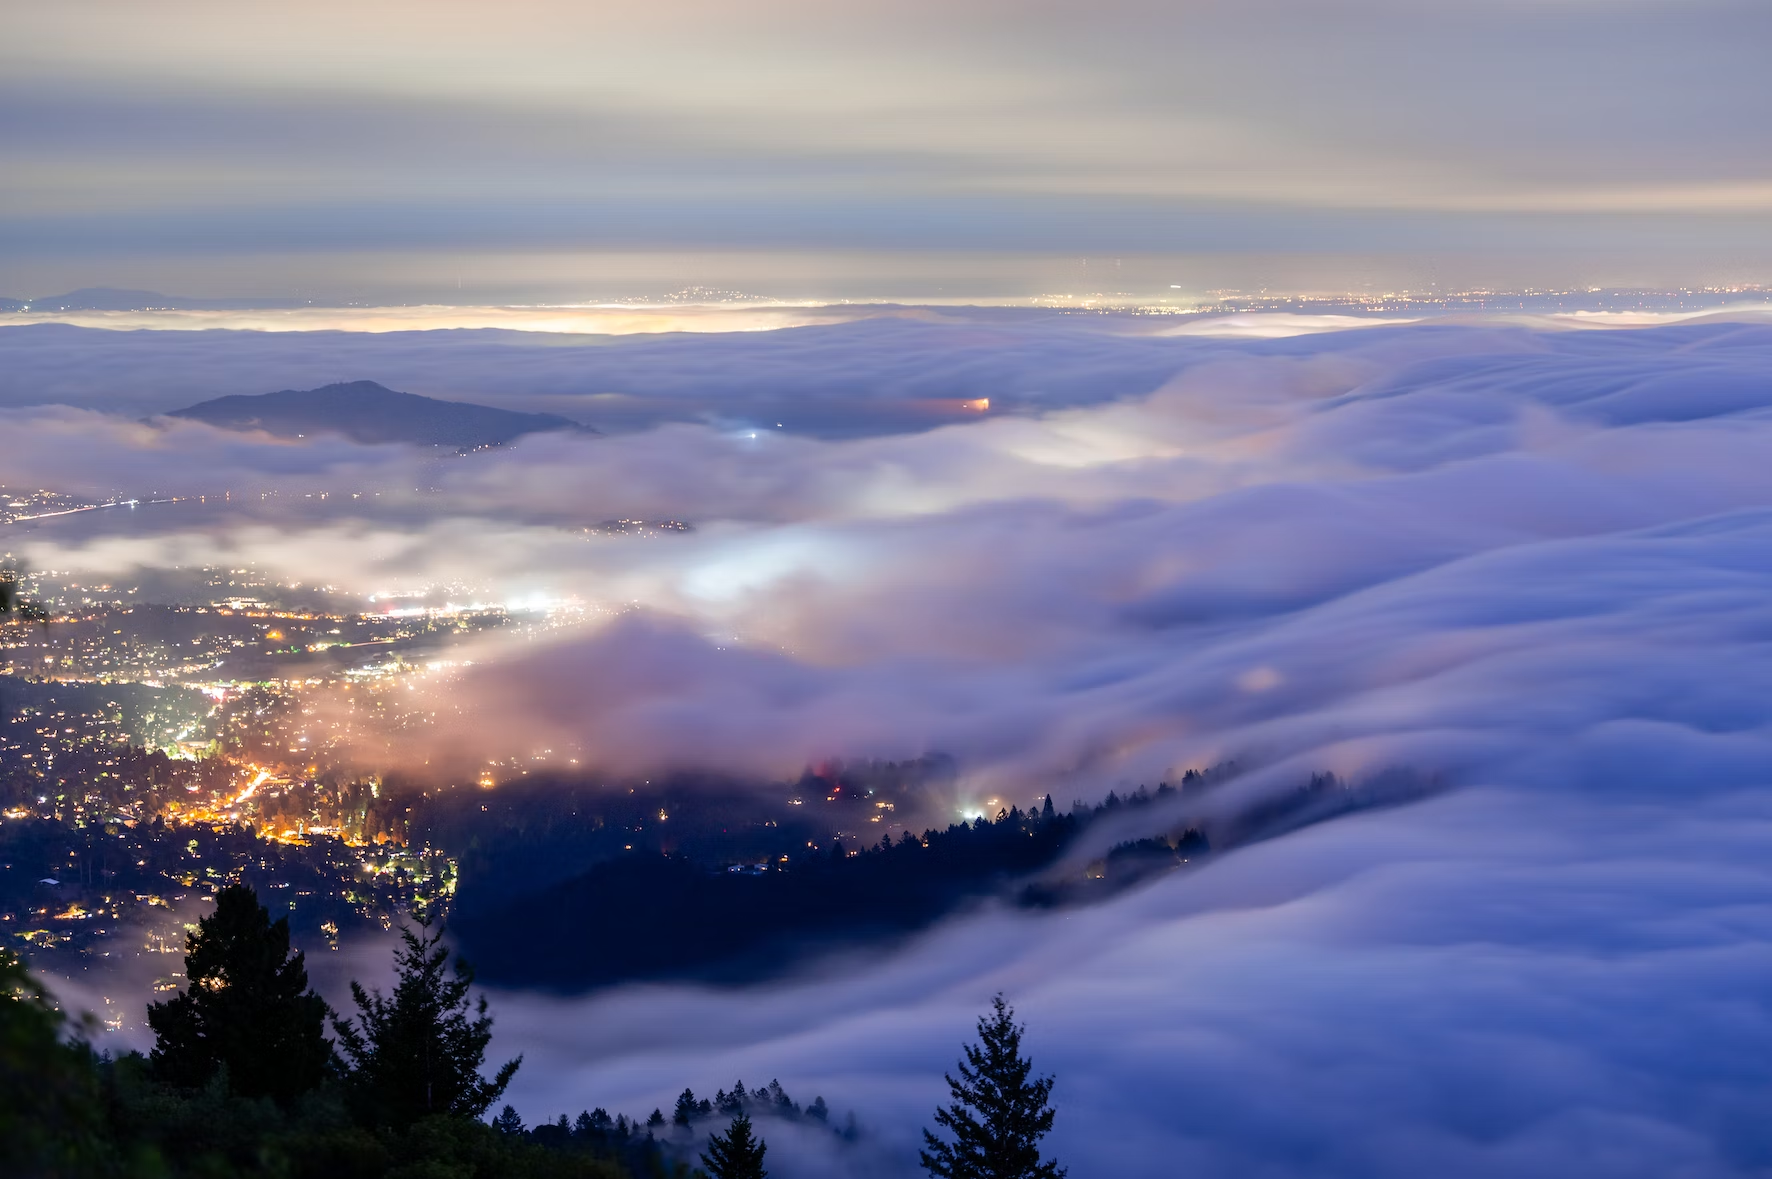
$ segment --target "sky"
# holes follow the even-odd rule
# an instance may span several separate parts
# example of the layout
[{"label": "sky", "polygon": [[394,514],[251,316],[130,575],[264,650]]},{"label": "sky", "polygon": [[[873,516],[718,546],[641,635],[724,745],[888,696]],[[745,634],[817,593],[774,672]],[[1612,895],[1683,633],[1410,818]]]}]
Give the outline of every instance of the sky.
[{"label": "sky", "polygon": [[[128,481],[184,492],[226,481],[292,492],[382,487],[376,507],[89,516],[7,537],[32,567],[108,575],[208,563],[332,581],[345,593],[461,578],[508,596],[577,596],[586,621],[543,642],[488,646],[439,703],[460,711],[425,752],[485,757],[567,742],[611,770],[700,765],[788,777],[821,758],[952,753],[961,766],[956,812],[991,797],[1083,797],[1234,759],[1245,772],[1222,792],[1151,817],[1166,830],[1197,808],[1242,807],[1327,770],[1357,782],[1402,769],[1438,786],[1432,796],[1235,850],[1096,908],[1034,914],[985,907],[911,941],[764,987],[637,986],[574,999],[494,991],[495,1056],[526,1055],[511,1097],[529,1122],[600,1105],[642,1115],[680,1091],[771,1079],[862,1119],[860,1147],[774,1130],[770,1163],[786,1179],[914,1175],[914,1143],[976,1013],[1002,989],[1027,1021],[1033,1060],[1059,1077],[1052,1149],[1078,1174],[1304,1177],[1759,1175],[1772,1160],[1764,1109],[1772,1084],[1772,903],[1767,578],[1772,572],[1772,323],[1762,311],[1626,327],[1510,322],[1417,323],[1250,339],[1136,335],[1141,318],[1006,312],[877,317],[768,332],[514,342],[500,333],[430,336],[457,382],[498,384],[513,405],[621,380],[659,412],[597,436],[547,435],[439,466],[395,447],[281,441],[158,418],[99,374],[146,371],[167,388],[199,388],[255,358],[269,377],[330,356],[420,367],[414,338],[277,333],[124,333],[54,324],[0,329],[13,362],[68,373],[54,404],[8,402],[0,468],[77,490]],[[1048,401],[951,421],[882,419],[873,403],[1001,394],[1068,368],[1101,374],[1106,393],[1055,380]],[[856,410],[851,427],[779,432],[745,420],[777,393],[836,387]],[[692,520],[696,531],[665,538],[585,537],[583,521],[628,515]]]},{"label": "sky", "polygon": [[1002,299],[1041,294],[1195,295],[1215,288],[1307,290],[1738,283],[1766,281],[1772,256],[1771,88],[1762,65],[1772,14],[1755,0],[1303,0],[1057,3],[660,3],[641,6],[552,2],[255,5],[94,1],[77,5],[7,4],[0,8],[0,292],[21,298],[100,284],[194,295],[344,300],[489,302],[647,297],[692,285],[790,298]]}]

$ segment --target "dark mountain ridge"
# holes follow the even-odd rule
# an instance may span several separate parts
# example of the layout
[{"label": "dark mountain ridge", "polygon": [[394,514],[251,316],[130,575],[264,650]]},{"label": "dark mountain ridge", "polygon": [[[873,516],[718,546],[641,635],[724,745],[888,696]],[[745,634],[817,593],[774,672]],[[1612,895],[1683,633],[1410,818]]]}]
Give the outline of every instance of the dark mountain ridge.
[{"label": "dark mountain ridge", "polygon": [[0,312],[138,311],[151,310],[223,310],[292,308],[304,305],[301,301],[290,299],[241,298],[203,299],[167,295],[152,291],[92,286],[60,294],[23,298],[0,298]]},{"label": "dark mountain ridge", "polygon": [[462,451],[507,443],[526,434],[561,431],[596,433],[594,429],[559,415],[512,411],[473,403],[447,401],[392,390],[372,381],[356,381],[307,390],[285,390],[268,394],[224,396],[170,412],[168,416],[198,420],[227,430],[261,430],[286,439],[333,432],[364,444],[399,443],[447,447]]}]

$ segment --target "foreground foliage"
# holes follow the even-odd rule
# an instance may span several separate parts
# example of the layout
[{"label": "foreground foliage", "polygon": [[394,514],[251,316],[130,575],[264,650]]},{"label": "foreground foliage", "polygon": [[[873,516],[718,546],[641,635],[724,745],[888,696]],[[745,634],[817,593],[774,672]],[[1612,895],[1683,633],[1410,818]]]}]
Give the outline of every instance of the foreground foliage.
[{"label": "foreground foliage", "polygon": [[551,1144],[503,1133],[479,1120],[519,1065],[509,1061],[490,1082],[479,1075],[492,1019],[468,997],[473,977],[461,964],[449,975],[440,930],[406,931],[394,991],[388,998],[355,988],[360,1011],[357,1023],[336,1022],[347,1059],[340,1060],[322,1031],[327,1005],[309,989],[300,953],[290,954],[286,923],[271,921],[251,890],[237,885],[219,893],[217,908],[187,939],[187,990],[149,1011],[158,1042],[151,1056],[98,1057],[78,1036],[70,1043],[66,1018],[14,954],[0,950],[0,1144],[5,1174],[23,1179],[233,1179],[621,1179],[634,1173],[668,1175],[661,1151],[649,1140],[592,1136]]},{"label": "foreground foliage", "polygon": [[119,1153],[109,1134],[99,1078],[91,1052],[82,1045],[63,1041],[65,1019],[14,953],[0,947],[0,1139],[13,1174],[49,1176],[103,1174],[117,1169]]},{"label": "foreground foliage", "polygon": [[[765,1142],[753,1132],[752,1113],[855,1140],[855,1124],[833,1128],[823,1097],[802,1108],[775,1082],[749,1091],[741,1081],[705,1100],[685,1088],[670,1120],[658,1109],[643,1124],[599,1109],[528,1129],[508,1104],[490,1125],[481,1119],[521,1064],[510,1060],[488,1081],[480,1072],[492,1026],[484,1001],[471,997],[472,974],[458,961],[451,974],[440,928],[404,929],[394,989],[387,997],[355,986],[357,1021],[333,1020],[343,1057],[317,1028],[327,1007],[308,987],[301,954],[290,952],[286,924],[271,922],[250,889],[230,887],[187,941],[187,991],[151,1009],[158,1042],[152,1055],[97,1056],[60,1010],[15,954],[0,948],[0,1173],[27,1179],[622,1179],[765,1179]],[[1051,1077],[1033,1078],[1011,1010],[999,995],[949,1085],[955,1102],[935,1114],[954,1142],[925,1133],[924,1168],[944,1179],[1063,1179],[1064,1170],[1040,1158],[1038,1140],[1052,1128]],[[696,1172],[680,1157],[694,1148],[695,1121],[730,1116],[725,1134],[709,1134]]]}]

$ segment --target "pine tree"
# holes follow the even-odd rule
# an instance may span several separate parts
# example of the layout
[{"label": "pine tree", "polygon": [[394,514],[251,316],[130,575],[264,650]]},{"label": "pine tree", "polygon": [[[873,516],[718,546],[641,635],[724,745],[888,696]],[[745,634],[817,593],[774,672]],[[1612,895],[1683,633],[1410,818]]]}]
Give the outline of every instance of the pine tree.
[{"label": "pine tree", "polygon": [[458,958],[451,977],[445,973],[450,951],[442,945],[443,929],[420,920],[420,933],[402,926],[403,947],[395,952],[397,980],[391,996],[368,992],[354,981],[351,989],[360,1013],[355,1020],[333,1020],[340,1048],[351,1067],[350,1082],[361,1114],[374,1124],[404,1128],[428,1116],[443,1114],[478,1120],[507,1087],[523,1058],[507,1061],[490,1082],[479,1075],[493,1026],[484,995],[471,1004],[472,970]]},{"label": "pine tree", "polygon": [[922,1167],[941,1179],[1062,1179],[1066,1172],[1053,1161],[1040,1159],[1038,1140],[1051,1129],[1055,1112],[1047,1103],[1053,1084],[1052,1076],[1030,1080],[1031,1062],[1019,1053],[1024,1028],[1013,1021],[1013,1012],[1000,993],[993,1001],[993,1015],[978,1019],[979,1045],[966,1045],[958,1067],[960,1079],[945,1075],[954,1103],[935,1112],[935,1123],[951,1132],[956,1140],[950,1144],[924,1130],[925,1148],[918,1153]]},{"label": "pine tree", "polygon": [[711,1179],[766,1179],[767,1173],[763,1166],[767,1142],[753,1137],[751,1121],[747,1114],[741,1113],[731,1122],[726,1135],[710,1135],[707,1152],[701,1154],[701,1160]]},{"label": "pine tree", "polygon": [[689,1130],[698,1112],[698,1103],[692,1089],[686,1087],[675,1103],[673,1119],[674,1124],[684,1130]]},{"label": "pine tree", "polygon": [[199,920],[197,930],[187,935],[185,965],[188,988],[170,1000],[149,1005],[148,1020],[157,1037],[149,1062],[158,1078],[181,1088],[201,1088],[225,1066],[230,1089],[245,1096],[267,1096],[285,1104],[321,1083],[334,1061],[332,1045],[324,1035],[329,1006],[309,988],[302,952],[290,953],[287,918],[273,922],[251,888],[236,884],[219,892],[215,912]]},{"label": "pine tree", "polygon": [[501,1111],[492,1121],[492,1126],[503,1135],[514,1137],[523,1134],[526,1130],[524,1124],[519,1114],[512,1105],[506,1104]]}]

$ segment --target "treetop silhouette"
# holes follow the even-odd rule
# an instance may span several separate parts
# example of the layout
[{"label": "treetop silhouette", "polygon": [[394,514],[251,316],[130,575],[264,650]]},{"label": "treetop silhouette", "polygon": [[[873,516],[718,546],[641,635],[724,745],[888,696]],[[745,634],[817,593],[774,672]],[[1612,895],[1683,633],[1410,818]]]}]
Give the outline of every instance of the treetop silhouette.
[{"label": "treetop silhouette", "polygon": [[992,1001],[993,1013],[978,1020],[979,1044],[967,1044],[958,1066],[959,1078],[944,1074],[953,1102],[935,1112],[934,1121],[954,1136],[951,1143],[924,1129],[925,1149],[918,1151],[921,1164],[931,1175],[946,1179],[1064,1179],[1065,1169],[1040,1156],[1039,1139],[1051,1130],[1056,1112],[1047,1104],[1055,1080],[1050,1076],[1030,1079],[1031,1061],[1021,1055],[1020,1045],[1024,1027],[1015,1023],[1013,1010],[1000,993]]},{"label": "treetop silhouette", "polygon": [[725,1135],[710,1135],[707,1151],[699,1156],[711,1179],[766,1179],[767,1172],[762,1165],[767,1148],[766,1142],[754,1136],[752,1124],[748,1114],[740,1112],[731,1122]]},{"label": "treetop silhouette", "polygon": [[474,975],[467,963],[457,958],[452,975],[446,972],[451,951],[442,944],[443,927],[420,920],[417,933],[410,925],[401,927],[402,947],[395,952],[397,980],[391,995],[370,992],[354,981],[351,990],[359,1010],[356,1019],[333,1020],[340,1051],[351,1065],[350,1082],[361,1113],[372,1123],[402,1127],[439,1113],[478,1120],[503,1093],[522,1062],[520,1056],[503,1064],[490,1082],[479,1074],[493,1026],[484,995],[475,1003],[469,999]]},{"label": "treetop silhouette", "polygon": [[157,1038],[149,1062],[157,1077],[180,1088],[200,1088],[225,1069],[228,1088],[245,1097],[270,1097],[285,1105],[323,1081],[336,1060],[324,1026],[331,1009],[318,994],[310,990],[302,952],[291,953],[287,918],[273,922],[251,888],[235,884],[218,892],[216,907],[186,938],[185,973],[189,987],[170,1000],[149,1005],[148,1021]]}]

